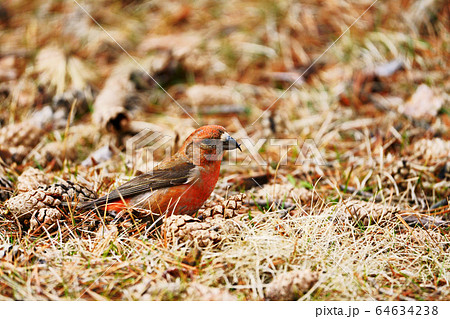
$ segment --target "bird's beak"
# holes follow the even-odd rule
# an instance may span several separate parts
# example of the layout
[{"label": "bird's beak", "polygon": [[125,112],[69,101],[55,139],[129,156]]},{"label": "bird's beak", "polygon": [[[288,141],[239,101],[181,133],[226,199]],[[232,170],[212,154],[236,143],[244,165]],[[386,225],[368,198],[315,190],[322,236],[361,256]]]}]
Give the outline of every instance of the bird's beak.
[{"label": "bird's beak", "polygon": [[233,138],[230,135],[226,134],[227,135],[223,137],[223,149],[226,150],[233,150],[237,148],[238,149],[241,151],[240,144]]}]

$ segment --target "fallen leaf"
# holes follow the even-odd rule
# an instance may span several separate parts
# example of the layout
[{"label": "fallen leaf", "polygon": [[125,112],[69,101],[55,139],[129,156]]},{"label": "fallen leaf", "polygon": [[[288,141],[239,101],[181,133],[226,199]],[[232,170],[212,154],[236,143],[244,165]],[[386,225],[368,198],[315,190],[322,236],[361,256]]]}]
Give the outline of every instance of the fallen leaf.
[{"label": "fallen leaf", "polygon": [[421,118],[426,118],[435,117],[442,106],[444,102],[444,98],[431,88],[424,84],[421,84],[416,91],[408,101],[403,105],[399,107],[399,111],[404,114],[411,116],[418,119]]}]

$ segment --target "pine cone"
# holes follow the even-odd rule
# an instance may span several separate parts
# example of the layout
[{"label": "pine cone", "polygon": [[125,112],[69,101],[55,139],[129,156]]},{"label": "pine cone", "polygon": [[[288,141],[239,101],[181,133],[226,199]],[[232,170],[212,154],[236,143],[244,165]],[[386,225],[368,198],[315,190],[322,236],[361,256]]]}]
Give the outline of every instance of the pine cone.
[{"label": "pine cone", "polygon": [[46,193],[56,197],[62,201],[66,202],[77,201],[87,201],[95,199],[98,197],[96,193],[86,187],[82,186],[83,185],[76,184],[70,181],[64,181],[59,183],[58,183],[42,188]]},{"label": "pine cone", "polygon": [[206,209],[199,213],[198,219],[203,219],[208,221],[211,218],[218,218],[218,217],[227,219],[232,218],[238,215],[239,211],[242,207],[243,201],[246,197],[246,195],[242,193],[228,197],[228,199],[219,204],[212,207]]},{"label": "pine cone", "polygon": [[31,148],[22,145],[9,147],[4,145],[0,145],[0,156],[5,162],[9,164],[16,163],[20,164],[25,158],[28,155],[31,150]]},{"label": "pine cone", "polygon": [[0,129],[0,145],[8,147],[13,147],[22,146],[30,149],[36,146],[42,138],[44,131],[33,124],[29,121],[25,121],[20,123],[8,125]]},{"label": "pine cone", "polygon": [[12,124],[6,126],[0,129],[0,155],[8,164],[15,163],[21,163],[33,148],[38,144],[45,132],[44,130],[38,127],[28,120],[20,123]]},{"label": "pine cone", "polygon": [[222,237],[215,226],[209,222],[203,222],[189,215],[172,215],[167,218],[163,226],[163,234],[165,233],[169,241],[173,241],[184,242],[190,240],[194,240],[198,242],[199,246],[203,247],[218,243],[222,238]]},{"label": "pine cone", "polygon": [[[16,196],[11,198],[6,202],[6,206],[10,212],[18,218],[20,222],[26,224],[28,220],[30,220],[34,214],[42,209],[57,209],[61,204],[61,202],[85,201],[97,198],[95,193],[83,186],[75,184],[69,181],[63,181],[65,182],[58,183],[48,186],[42,186],[35,190],[31,190],[23,193],[20,193]],[[55,215],[55,211],[42,211],[40,215],[36,215],[39,221],[39,216],[45,216],[48,212],[51,216]]]},{"label": "pine cone", "polygon": [[14,189],[13,183],[6,177],[4,176],[0,176],[0,201],[2,202],[6,200],[11,197],[12,194]]},{"label": "pine cone", "polygon": [[393,166],[391,170],[391,174],[395,180],[397,184],[398,187],[403,190],[408,188],[408,183],[410,183],[414,184],[417,182],[418,176],[417,172],[411,167],[407,160],[403,159],[404,160],[397,161]]},{"label": "pine cone", "polygon": [[363,225],[367,225],[371,222],[379,223],[383,221],[391,220],[395,213],[400,211],[397,207],[384,204],[382,204],[357,200],[349,200],[347,201],[341,202],[334,206],[329,207],[327,210],[328,214],[335,215],[339,220],[351,219],[355,223],[362,223]]},{"label": "pine cone", "polygon": [[267,286],[266,291],[266,298],[270,300],[296,300],[302,295],[308,291],[317,282],[319,277],[318,273],[307,270],[297,270],[278,275],[273,279],[271,283]]},{"label": "pine cone", "polygon": [[60,211],[56,208],[41,208],[33,213],[30,219],[30,232],[34,232],[34,231],[38,230],[41,225],[48,230],[50,230],[56,226],[57,221],[61,219],[62,215]]},{"label": "pine cone", "polygon": [[29,220],[34,212],[42,208],[53,208],[58,206],[62,203],[60,200],[54,197],[47,195],[42,189],[38,189],[19,194],[9,199],[6,203],[6,207],[8,208],[9,212],[19,219],[20,222],[25,223],[26,220]]},{"label": "pine cone", "polygon": [[47,167],[48,164],[54,160],[56,165],[54,167],[58,169],[63,167],[63,162],[65,158],[69,161],[75,161],[77,157],[76,146],[74,142],[70,140],[65,143],[59,141],[51,142],[45,145],[34,158],[42,167]]},{"label": "pine cone", "polygon": [[17,179],[17,188],[19,192],[25,192],[37,189],[37,188],[51,184],[49,177],[42,171],[38,169],[32,167],[28,167]]}]

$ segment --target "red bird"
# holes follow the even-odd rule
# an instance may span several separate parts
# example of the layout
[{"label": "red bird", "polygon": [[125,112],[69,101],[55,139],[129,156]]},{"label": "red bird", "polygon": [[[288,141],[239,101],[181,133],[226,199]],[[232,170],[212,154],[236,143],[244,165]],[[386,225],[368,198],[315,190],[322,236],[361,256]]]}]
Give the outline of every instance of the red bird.
[{"label": "red bird", "polygon": [[160,215],[165,214],[195,214],[211,194],[218,180],[224,150],[240,149],[240,145],[232,138],[222,126],[214,125],[208,125],[199,128],[190,135],[176,154],[160,163],[153,171],[136,177],[116,189],[107,195],[93,201],[82,203],[79,208],[83,211],[95,209],[111,211],[112,210],[118,211],[129,208],[148,209],[154,214]]}]

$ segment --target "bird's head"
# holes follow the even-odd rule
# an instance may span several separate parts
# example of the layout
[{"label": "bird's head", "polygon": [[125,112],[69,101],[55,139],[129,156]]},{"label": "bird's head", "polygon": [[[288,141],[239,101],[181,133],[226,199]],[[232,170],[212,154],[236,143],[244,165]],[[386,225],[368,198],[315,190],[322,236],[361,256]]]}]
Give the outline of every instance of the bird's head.
[{"label": "bird's head", "polygon": [[230,136],[224,127],[217,125],[206,125],[208,126],[203,126],[194,131],[186,140],[183,144],[180,150],[193,159],[195,164],[196,159],[196,155],[201,162],[208,161],[218,161],[222,160],[224,150],[232,150],[237,148],[241,150],[240,146],[235,139]]}]

